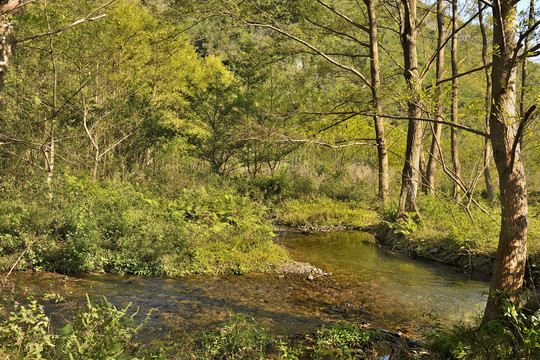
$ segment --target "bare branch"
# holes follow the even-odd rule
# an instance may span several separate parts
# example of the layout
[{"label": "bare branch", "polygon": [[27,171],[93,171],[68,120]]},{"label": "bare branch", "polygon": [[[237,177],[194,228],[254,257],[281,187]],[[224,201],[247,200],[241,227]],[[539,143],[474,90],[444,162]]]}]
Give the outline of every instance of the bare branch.
[{"label": "bare branch", "polygon": [[425,89],[428,89],[434,86],[438,86],[446,82],[448,82],[460,77],[461,77],[483,70],[492,66],[491,62],[487,64],[470,70],[452,77],[444,79],[433,84],[426,86]]},{"label": "bare branch", "polygon": [[528,124],[532,114],[536,109],[536,105],[532,105],[527,111],[521,120],[518,127],[514,140],[512,147],[510,164],[509,168],[512,170],[515,162],[517,147],[521,141],[522,136],[525,128],[527,124]]},{"label": "bare branch", "polygon": [[16,43],[20,43],[32,40],[41,37],[46,36],[57,35],[65,31],[83,23],[95,21],[102,18],[106,16],[106,14],[102,14],[94,17],[94,14],[117,0],[111,0],[106,3],[93,10],[92,12],[85,17],[81,19],[77,20],[72,23],[61,28],[50,31],[42,32],[44,33],[35,34],[25,38],[16,41]]},{"label": "bare branch", "polygon": [[319,4],[330,10],[332,12],[352,25],[364,31],[365,32],[369,32],[369,29],[365,26],[361,24],[358,23],[347,16],[343,14],[324,2],[320,0],[316,0]]},{"label": "bare branch", "polygon": [[[446,39],[441,45],[433,54],[427,63],[422,71],[421,76],[422,77],[424,77],[427,73],[435,60],[438,52],[442,50],[451,39],[453,35],[458,33],[464,28],[472,22],[480,13],[480,11],[478,11],[465,22],[454,31],[450,34],[448,35]],[[436,84],[439,85],[441,84]]]},{"label": "bare branch", "polygon": [[8,1],[4,3],[6,4],[0,6],[0,16],[7,14],[22,7],[35,1],[36,0],[6,0]]}]

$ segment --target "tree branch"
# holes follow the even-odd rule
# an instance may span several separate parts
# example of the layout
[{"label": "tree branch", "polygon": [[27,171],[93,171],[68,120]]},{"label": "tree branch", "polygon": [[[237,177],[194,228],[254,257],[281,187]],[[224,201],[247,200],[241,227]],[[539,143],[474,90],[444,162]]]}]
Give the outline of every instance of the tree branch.
[{"label": "tree branch", "polygon": [[525,128],[532,114],[536,109],[536,105],[532,105],[527,111],[521,120],[518,127],[514,140],[511,151],[511,156],[510,165],[509,167],[512,171],[515,161],[517,149],[518,146],[521,141],[522,136]]},{"label": "tree branch", "polygon": [[361,24],[358,23],[347,16],[338,11],[324,2],[320,0],[316,0],[319,4],[330,10],[332,12],[352,25],[362,30],[367,33],[369,33],[369,29],[365,26]]},{"label": "tree branch", "polygon": [[50,31],[42,32],[44,33],[35,34],[25,38],[16,41],[16,43],[20,43],[32,40],[40,37],[47,36],[57,35],[65,31],[83,23],[95,21],[102,18],[106,16],[106,14],[102,14],[94,17],[94,14],[117,0],[111,0],[106,3],[102,5],[95,9],[85,17],[81,19],[77,20],[72,23],[61,28]]}]

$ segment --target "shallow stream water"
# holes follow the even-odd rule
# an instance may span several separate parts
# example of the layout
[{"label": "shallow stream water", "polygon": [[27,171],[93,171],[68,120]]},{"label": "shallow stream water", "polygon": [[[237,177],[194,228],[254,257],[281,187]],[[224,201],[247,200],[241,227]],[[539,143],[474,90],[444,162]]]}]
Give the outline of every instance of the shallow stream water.
[{"label": "shallow stream water", "polygon": [[413,333],[431,321],[420,315],[424,313],[437,314],[444,321],[471,319],[474,313],[485,305],[488,284],[486,279],[474,279],[458,270],[439,264],[414,260],[386,252],[377,247],[372,236],[361,232],[335,232],[309,235],[290,233],[280,237],[279,241],[289,250],[293,259],[310,263],[334,275],[309,278],[305,275],[253,274],[249,275],[199,276],[171,279],[93,275],[70,277],[51,274],[18,274],[11,280],[31,291],[40,290],[60,293],[65,301],[47,304],[46,311],[55,327],[62,326],[69,315],[86,304],[86,293],[96,303],[102,295],[116,307],[124,307],[132,303],[131,309],[140,308],[135,320],[142,320],[150,309],[154,309],[147,325],[142,328],[141,339],[163,339],[181,336],[182,332],[212,328],[236,315],[252,318],[272,332],[289,334],[312,332],[319,326],[338,320],[347,320],[369,324],[374,327]]},{"label": "shallow stream water", "polygon": [[283,239],[294,260],[307,262],[333,273],[336,280],[343,282],[369,282],[379,291],[389,297],[412,313],[419,312],[436,314],[443,320],[457,320],[470,321],[486,304],[489,287],[487,276],[468,274],[459,269],[435,262],[417,260],[398,254],[393,254],[377,246],[371,234],[360,232],[338,232],[312,235],[291,234]]}]

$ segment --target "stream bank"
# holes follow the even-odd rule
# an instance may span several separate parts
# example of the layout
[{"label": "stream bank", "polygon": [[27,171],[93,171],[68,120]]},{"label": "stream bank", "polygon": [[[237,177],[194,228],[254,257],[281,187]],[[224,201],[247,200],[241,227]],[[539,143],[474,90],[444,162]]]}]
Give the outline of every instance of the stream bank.
[{"label": "stream bank", "polygon": [[87,293],[92,304],[100,304],[104,295],[112,306],[122,309],[133,303],[132,310],[139,308],[133,319],[138,324],[150,314],[134,341],[145,346],[156,346],[156,340],[173,343],[189,335],[211,333],[216,334],[230,331],[230,321],[238,316],[247,320],[254,319],[253,327],[262,329],[271,339],[281,339],[292,346],[311,348],[320,342],[326,330],[342,324],[347,328],[345,336],[362,339],[369,334],[369,348],[380,355],[395,354],[406,355],[421,348],[418,342],[432,327],[471,317],[487,286],[486,282],[470,278],[459,271],[438,264],[415,261],[405,256],[389,254],[378,247],[373,236],[367,233],[343,231],[307,235],[293,232],[281,233],[278,240],[296,261],[281,263],[282,273],[253,273],[242,275],[197,275],[175,278],[164,278],[110,275],[91,275],[69,276],[46,273],[22,272],[12,274],[10,278],[15,288],[11,294],[21,294],[19,299],[6,297],[7,301],[15,302],[30,298],[46,299],[44,311],[57,332],[76,314],[87,310]]}]

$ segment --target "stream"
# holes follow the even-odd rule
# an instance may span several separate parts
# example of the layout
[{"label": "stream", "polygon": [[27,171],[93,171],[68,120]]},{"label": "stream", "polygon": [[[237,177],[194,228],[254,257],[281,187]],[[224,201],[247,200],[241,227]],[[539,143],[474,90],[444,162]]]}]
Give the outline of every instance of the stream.
[{"label": "stream", "polygon": [[360,232],[334,232],[306,235],[289,232],[278,239],[289,251],[293,259],[315,265],[333,276],[316,276],[312,279],[305,274],[252,274],[248,275],[196,276],[173,279],[102,275],[66,276],[51,274],[34,275],[27,273],[12,275],[12,280],[29,291],[42,291],[61,294],[64,301],[47,303],[45,309],[54,327],[61,327],[72,313],[86,305],[86,293],[93,302],[99,302],[101,295],[118,308],[132,304],[130,309],[139,311],[135,319],[140,322],[152,308],[148,323],[140,331],[141,341],[172,338],[188,331],[214,328],[231,317],[239,315],[255,320],[271,332],[289,334],[313,332],[317,327],[341,320],[359,322],[374,327],[414,334],[434,320],[421,315],[427,313],[438,316],[442,322],[461,320],[468,321],[484,307],[489,286],[486,278],[473,278],[459,270],[436,263],[414,260],[400,255],[390,254],[377,246],[372,235]]}]

